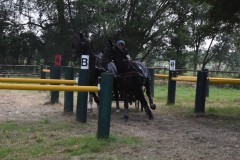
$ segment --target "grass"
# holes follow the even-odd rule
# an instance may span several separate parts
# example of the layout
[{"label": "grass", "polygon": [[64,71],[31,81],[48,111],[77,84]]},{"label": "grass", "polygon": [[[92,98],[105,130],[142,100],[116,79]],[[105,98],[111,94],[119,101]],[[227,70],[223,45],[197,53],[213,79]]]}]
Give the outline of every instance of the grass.
[{"label": "grass", "polygon": [[[119,155],[111,157],[115,153],[122,148],[130,148],[133,150],[138,147],[141,148],[143,141],[139,137],[135,136],[111,134],[109,139],[102,140],[98,140],[95,135],[96,131],[96,123],[91,123],[83,124],[71,121],[53,121],[47,118],[45,118],[40,121],[10,121],[0,122],[0,159],[6,160],[9,159],[13,160],[30,159],[60,159],[70,159],[73,157],[79,157],[83,159],[95,159],[100,153],[106,155],[103,159],[119,159],[123,158]],[[237,126],[239,126],[240,108],[240,98],[239,100],[240,90],[229,88],[221,88],[210,86],[209,93],[209,97],[206,98],[206,114],[210,114],[225,120],[227,125],[234,122],[234,126],[238,122]],[[162,114],[173,114],[177,116],[188,116],[194,114],[195,92],[195,86],[187,84],[188,85],[177,85],[176,92],[175,104],[170,106],[166,105],[167,97],[167,84],[155,85],[155,102],[160,105],[159,111]]]},{"label": "grass", "polygon": [[[240,115],[240,90],[238,89],[229,88],[225,87],[225,88],[221,87],[211,86],[209,88],[209,97],[206,97],[205,109],[206,113],[210,113],[213,114],[213,113],[220,116],[225,116],[236,117]],[[178,85],[178,83],[176,89],[175,104],[171,106],[173,107],[165,106],[167,101],[167,84],[162,84],[164,85],[155,85],[155,100],[156,100],[162,104],[166,109],[170,109],[175,110],[178,112],[184,112],[187,114],[192,113],[194,112],[195,102],[195,97],[196,89],[194,85]]]},{"label": "grass", "polygon": [[46,124],[46,119],[38,122],[20,122],[12,121],[4,122],[0,124],[0,159],[34,159],[40,157],[44,158],[51,157],[61,157],[64,159],[68,159],[74,156],[84,156],[94,154],[101,152],[109,152],[116,149],[120,146],[124,146],[133,147],[142,143],[141,139],[137,137],[126,136],[116,135],[110,135],[109,139],[98,140],[94,134],[90,133],[84,133],[85,128],[95,130],[91,125],[78,123],[48,122]]}]

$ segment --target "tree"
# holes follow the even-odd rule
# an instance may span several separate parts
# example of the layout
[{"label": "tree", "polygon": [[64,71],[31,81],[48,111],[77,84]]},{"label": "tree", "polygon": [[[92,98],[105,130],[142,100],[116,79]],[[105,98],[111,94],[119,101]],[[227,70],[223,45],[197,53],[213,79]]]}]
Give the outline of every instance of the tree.
[{"label": "tree", "polygon": [[188,52],[186,48],[190,46],[190,34],[188,30],[188,21],[190,10],[191,5],[189,4],[189,0],[183,0],[181,1],[174,1],[174,6],[173,4],[171,8],[172,12],[172,19],[170,23],[170,33],[168,36],[170,39],[169,45],[165,56],[166,59],[172,59],[176,60],[176,68],[180,69],[181,68],[185,68],[187,61]]},{"label": "tree", "polygon": [[231,49],[227,51],[228,55],[227,53],[226,63],[227,67],[229,67],[231,71],[239,71],[240,69],[240,37],[239,39],[240,35],[239,29],[236,29],[234,34],[231,35],[233,36],[229,36],[231,41],[229,41],[229,45],[231,45]]},{"label": "tree", "polygon": [[168,25],[167,26],[165,18],[169,15],[168,11],[172,1],[166,0],[145,0],[141,1],[137,0],[131,0],[129,1],[121,1],[118,6],[119,9],[122,9],[121,14],[117,17],[117,21],[119,26],[119,30],[115,36],[114,35],[115,39],[124,39],[126,42],[130,51],[130,53],[133,58],[134,59],[138,57],[143,61],[158,47],[166,33]]},{"label": "tree", "polygon": [[217,22],[221,21],[220,22],[226,23],[230,26],[234,26],[235,24],[239,24],[240,22],[240,16],[239,18],[240,12],[240,1],[238,0],[227,0],[229,1],[223,0],[197,0],[200,1],[205,2],[210,4],[212,6],[210,10],[209,9],[210,16],[209,18],[213,21]]}]

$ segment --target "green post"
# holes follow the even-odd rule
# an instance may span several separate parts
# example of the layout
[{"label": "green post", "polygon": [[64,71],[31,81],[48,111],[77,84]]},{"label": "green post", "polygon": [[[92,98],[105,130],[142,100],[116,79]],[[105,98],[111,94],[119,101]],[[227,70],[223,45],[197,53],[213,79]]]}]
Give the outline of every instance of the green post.
[{"label": "green post", "polygon": [[46,79],[47,78],[46,73],[46,72],[41,71],[45,68],[43,67],[45,66],[41,65],[40,70],[40,78],[42,79]]},{"label": "green post", "polygon": [[[84,123],[88,122],[87,121],[87,108],[88,102],[87,104],[88,96],[88,92],[78,92],[77,102],[76,115],[76,121]],[[89,84],[89,55],[82,55],[81,60],[81,67],[79,71],[79,76],[78,85],[81,86],[88,86]]]},{"label": "green post", "polygon": [[[73,99],[74,92],[69,92],[65,91],[64,94],[64,114],[67,113],[68,113],[72,114],[73,112],[73,103],[74,97]],[[66,67],[64,71],[65,75],[65,79],[68,80],[73,80],[74,78],[74,71],[73,67]]]},{"label": "green post", "polygon": [[168,92],[167,103],[168,105],[172,105],[175,104],[176,87],[176,81],[174,81],[173,82],[172,77],[176,77],[177,76],[177,72],[175,71],[173,71],[169,70],[168,86]]},{"label": "green post", "polygon": [[97,138],[100,139],[109,138],[110,126],[110,121],[112,98],[113,80],[113,74],[108,73],[104,73],[101,75],[100,90],[100,103],[99,108],[98,125]]},{"label": "green post", "polygon": [[198,71],[197,76],[196,92],[195,103],[195,113],[204,113],[205,111],[205,105],[206,97],[207,75],[208,75],[206,71]]},{"label": "green post", "polygon": [[[60,79],[61,77],[61,67],[59,67],[51,66],[50,69],[50,79]],[[59,103],[59,91],[51,91],[51,98],[50,103],[52,104]]]}]

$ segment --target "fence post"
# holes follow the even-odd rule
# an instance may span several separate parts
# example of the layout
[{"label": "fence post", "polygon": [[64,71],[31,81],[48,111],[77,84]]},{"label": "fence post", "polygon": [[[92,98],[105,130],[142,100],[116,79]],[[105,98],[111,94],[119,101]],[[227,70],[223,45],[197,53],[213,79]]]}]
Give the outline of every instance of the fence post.
[{"label": "fence post", "polygon": [[[84,123],[88,122],[87,121],[87,108],[88,102],[87,104],[88,97],[88,93],[86,92],[78,92],[77,100],[76,117],[76,121]],[[82,55],[81,59],[81,67],[79,71],[79,75],[78,84],[80,86],[85,86],[89,85],[89,55]]]},{"label": "fence post", "polygon": [[[61,67],[59,67],[51,66],[50,69],[50,79],[60,79],[61,77]],[[52,104],[59,103],[59,91],[51,91],[51,98],[50,103]]]},{"label": "fence post", "polygon": [[205,103],[207,81],[207,72],[205,71],[198,71],[197,76],[196,92],[195,103],[195,113],[204,113],[205,111]]},{"label": "fence post", "polygon": [[[64,113],[73,113],[73,108],[74,92],[69,92],[65,91],[64,94]],[[65,75],[65,79],[68,80],[73,80],[74,78],[74,71],[73,67],[66,67],[64,71]]]},{"label": "fence post", "polygon": [[45,66],[41,65],[40,70],[40,78],[42,79],[46,79],[47,78],[46,73],[47,72],[43,72],[44,67]]},{"label": "fence post", "polygon": [[154,68],[150,68],[148,69],[150,77],[150,81],[151,95],[153,99],[154,97],[154,79],[155,81],[154,77],[155,79],[154,72]]},{"label": "fence post", "polygon": [[173,82],[172,77],[176,77],[177,76],[177,72],[175,71],[173,71],[169,70],[168,85],[168,95],[167,104],[170,105],[175,104],[175,100],[176,88],[176,81],[174,81]]},{"label": "fence post", "polygon": [[[206,95],[204,96],[209,97],[209,83],[207,79],[206,84],[206,88],[205,92],[206,90]],[[204,69],[202,70],[208,73],[206,73],[207,75],[206,74],[207,78],[209,74],[209,70],[208,69]]]},{"label": "fence post", "polygon": [[113,74],[108,73],[104,73],[101,75],[100,88],[100,102],[99,109],[98,124],[97,137],[98,139],[109,138],[110,126],[111,109],[112,99],[113,78]]}]

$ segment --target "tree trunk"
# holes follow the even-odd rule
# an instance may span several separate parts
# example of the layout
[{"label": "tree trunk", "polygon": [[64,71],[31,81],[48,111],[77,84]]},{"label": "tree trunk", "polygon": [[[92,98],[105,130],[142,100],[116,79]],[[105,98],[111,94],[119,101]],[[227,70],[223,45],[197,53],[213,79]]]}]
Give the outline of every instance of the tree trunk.
[{"label": "tree trunk", "polygon": [[68,12],[70,20],[71,27],[75,32],[75,28],[72,16],[71,2],[71,0],[67,0],[68,8]]},{"label": "tree trunk", "polygon": [[67,27],[65,18],[64,13],[64,0],[57,0],[56,3],[58,15],[58,19],[59,35],[59,51],[57,51],[61,54],[65,54],[63,53],[64,51],[64,45],[65,47],[64,43],[66,39],[67,31]]}]

